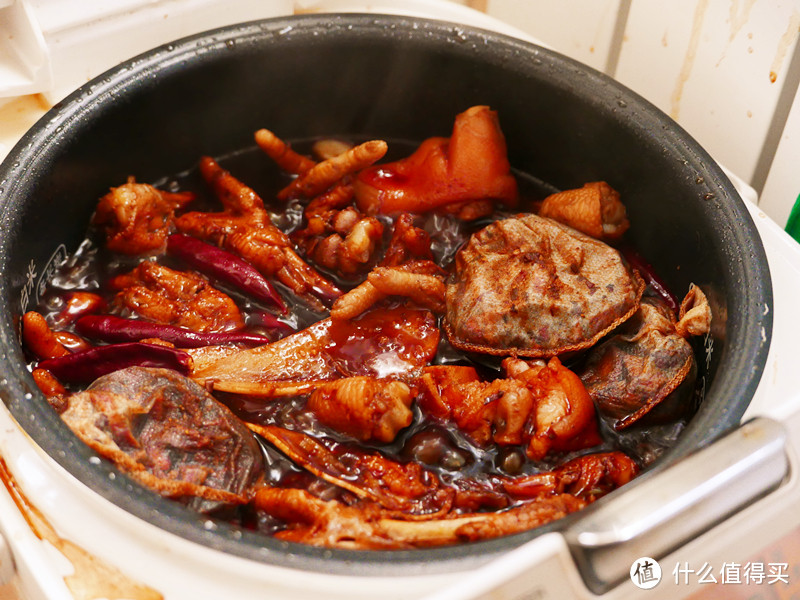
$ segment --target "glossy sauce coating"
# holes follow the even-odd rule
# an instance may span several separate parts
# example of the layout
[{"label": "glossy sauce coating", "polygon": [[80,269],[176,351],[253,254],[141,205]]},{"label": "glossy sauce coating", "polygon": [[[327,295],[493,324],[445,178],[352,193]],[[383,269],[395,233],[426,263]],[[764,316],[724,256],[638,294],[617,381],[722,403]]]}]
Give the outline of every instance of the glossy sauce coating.
[{"label": "glossy sauce coating", "polygon": [[[547,442],[545,451],[526,452],[524,448],[483,443],[419,401],[410,406],[411,423],[394,428],[393,435],[382,440],[381,434],[354,443],[353,434],[337,425],[336,416],[323,414],[330,393],[314,386],[265,402],[259,397],[216,391],[214,395],[255,428],[271,445],[264,444],[267,478],[273,487],[305,488],[319,498],[350,503],[364,490],[389,488],[393,493],[381,497],[388,506],[405,497],[400,508],[430,513],[452,505],[458,511],[496,509],[519,505],[527,491],[543,483],[503,484],[509,477],[522,478],[553,470],[586,452],[586,443],[579,450]],[[415,386],[419,368],[429,363],[444,367],[458,365],[471,369],[483,380],[501,379],[505,374],[499,358],[454,348],[440,332],[441,318],[426,310],[390,305],[347,321],[325,319],[318,306],[302,302],[287,302],[290,310],[284,315],[223,285],[219,287],[238,304],[246,330],[283,339],[267,347],[246,351],[230,364],[244,374],[248,355],[274,354],[275,373],[263,372],[263,362],[253,363],[259,378],[307,383],[368,375],[397,378],[402,384]],[[114,290],[107,285],[114,276],[131,271],[132,261],[103,250],[87,252],[55,280],[40,310],[50,319],[72,312],[70,297],[77,290],[94,290],[103,301],[112,302]],[[600,430],[585,438],[594,453],[623,449],[643,464],[651,462],[681,431],[682,421],[643,432],[617,434],[601,422]],[[435,263],[451,269],[456,252],[474,232],[509,214],[497,212],[466,223],[451,215],[429,213],[416,221],[430,237]],[[270,198],[286,183],[285,176],[265,171],[261,157],[248,151],[220,160],[221,165],[252,185],[261,197]],[[219,210],[193,170],[161,185],[167,189],[189,190],[197,196],[191,210]],[[267,204],[272,220],[289,236],[301,226],[301,204]],[[516,174],[521,192],[519,210],[532,210],[552,189],[531,178]],[[236,517],[243,525],[273,534],[283,528],[279,520],[246,506]],[[226,369],[225,358],[195,373],[212,388],[218,371]],[[317,266],[318,270],[343,291],[351,288],[358,281]],[[284,324],[290,331],[264,331],[264,314]],[[382,216],[386,242],[391,232],[392,216]],[[318,445],[311,449],[305,440],[286,431],[313,437]],[[308,349],[308,361],[298,360],[297,347]],[[288,286],[276,281],[275,287],[288,298]],[[542,415],[543,422],[555,423],[559,415]],[[307,470],[299,469],[292,453],[302,458]],[[165,263],[177,267],[181,261],[165,256]],[[503,426],[507,425],[508,412],[500,412]],[[583,472],[572,470],[568,477],[579,478]],[[580,365],[580,355],[568,367]],[[542,443],[548,434],[543,432],[537,440]]]}]

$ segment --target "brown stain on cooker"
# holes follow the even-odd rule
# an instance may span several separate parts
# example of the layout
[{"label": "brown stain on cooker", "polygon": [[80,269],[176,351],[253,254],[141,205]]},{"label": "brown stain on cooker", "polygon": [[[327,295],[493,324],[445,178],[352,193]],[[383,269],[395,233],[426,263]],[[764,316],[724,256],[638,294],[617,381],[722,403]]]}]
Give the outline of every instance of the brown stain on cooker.
[{"label": "brown stain on cooker", "polygon": [[0,143],[8,144],[9,148],[42,116],[50,109],[51,105],[42,94],[32,94],[15,98],[0,105],[0,121],[3,125],[0,131]]},{"label": "brown stain on cooker", "polygon": [[794,9],[786,29],[778,42],[776,53],[771,66],[769,74],[770,83],[775,83],[777,80],[777,74],[780,70],[790,47],[797,42],[798,35],[800,35],[800,14]]},{"label": "brown stain on cooker", "polygon": [[163,595],[156,590],[132,580],[116,568],[70,541],[60,537],[53,527],[35,505],[30,502],[18,485],[5,460],[0,456],[0,478],[9,494],[33,533],[41,540],[48,542],[54,547],[72,564],[74,572],[64,577],[65,583],[75,600],[94,600],[98,598],[136,600],[164,600]]},{"label": "brown stain on cooker", "polygon": [[690,40],[681,70],[671,97],[670,110],[670,117],[677,121],[679,119],[680,105],[684,88],[690,76],[694,64],[702,30],[703,21],[708,8],[709,0],[699,0],[696,5],[692,25]]},{"label": "brown stain on cooker", "polygon": [[[739,0],[731,0],[730,4],[728,21],[730,25],[730,29],[728,39],[728,44],[733,43],[736,37],[742,29],[749,21],[752,10],[756,3],[756,0],[745,0],[743,8],[740,9]],[[726,57],[727,48],[714,66],[718,67]],[[752,39],[753,35],[752,32],[747,35],[747,39]],[[753,50],[750,46],[747,51],[752,54]]]},{"label": "brown stain on cooker", "polygon": [[467,0],[465,4],[469,7],[475,10],[486,13],[488,10],[488,4],[489,0]]},{"label": "brown stain on cooker", "polygon": [[[749,20],[751,11],[757,0],[746,0],[743,10],[739,11],[739,4],[738,0],[732,0],[731,2],[729,14],[730,28],[729,41],[733,41],[736,36],[743,27]],[[752,33],[748,37],[752,38]]]}]

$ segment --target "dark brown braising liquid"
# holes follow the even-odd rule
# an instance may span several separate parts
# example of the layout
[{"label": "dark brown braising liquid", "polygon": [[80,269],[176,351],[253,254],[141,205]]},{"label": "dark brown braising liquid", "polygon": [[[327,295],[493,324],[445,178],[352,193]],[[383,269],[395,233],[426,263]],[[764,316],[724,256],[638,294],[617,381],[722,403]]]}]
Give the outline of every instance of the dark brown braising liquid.
[{"label": "dark brown braising liquid", "polygon": [[[573,453],[550,453],[544,461],[529,461],[520,447],[478,447],[455,428],[428,418],[415,406],[413,423],[390,444],[377,445],[359,444],[366,451],[378,450],[393,459],[401,461],[414,460],[424,464],[447,483],[465,477],[489,479],[497,475],[518,475],[548,470],[587,450]],[[37,309],[52,323],[65,304],[65,296],[72,290],[93,291],[111,300],[113,293],[106,284],[113,276],[131,270],[142,257],[125,257],[108,252],[97,232],[90,230],[86,242],[57,273]],[[215,396],[247,421],[264,425],[276,425],[302,431],[327,440],[328,444],[344,461],[356,442],[321,425],[305,407],[306,396],[264,400],[220,393]],[[290,180],[258,148],[250,148],[219,159],[221,165],[259,194],[272,214],[274,223],[288,234],[303,225],[303,205],[296,201],[283,204],[274,199],[275,193]],[[672,444],[684,427],[683,421],[616,432],[601,420],[602,444],[591,451],[621,449],[644,465],[649,464]],[[491,217],[470,223],[459,222],[455,218],[434,214],[421,217],[416,222],[432,236],[434,257],[438,264],[447,269],[451,264],[456,252],[472,233],[491,221],[509,215],[498,212]],[[348,493],[313,476],[264,443],[269,480],[276,486],[305,487],[321,498],[348,500]],[[161,189],[196,192],[197,198],[185,210],[220,211],[222,207],[194,168],[152,183]],[[453,349],[443,334],[434,363],[472,365],[486,378],[502,377],[499,359],[485,355],[472,355]],[[296,331],[328,316],[298,301],[286,287],[273,281],[291,308],[290,313],[279,317]],[[537,202],[557,190],[529,175],[516,173],[523,199],[516,212],[535,211]],[[216,286],[235,299],[245,317],[248,330],[264,334],[260,315],[269,309],[222,285]],[[280,526],[272,518],[261,515],[246,514],[246,510],[235,518],[242,524],[269,534]],[[409,155],[416,147],[415,143],[391,141],[389,160]],[[359,283],[358,279],[346,280],[324,269],[319,270],[346,290]],[[357,363],[359,344],[351,344],[349,355],[340,357],[344,363]],[[177,260],[163,254],[157,258],[163,264],[178,269],[187,268]],[[299,151],[310,149],[310,142],[292,144]],[[367,347],[380,342],[374,339],[364,339],[359,343]],[[565,363],[573,367],[581,360],[580,355]],[[391,222],[386,220],[386,241],[391,233]],[[119,186],[124,182],[109,182]]]}]

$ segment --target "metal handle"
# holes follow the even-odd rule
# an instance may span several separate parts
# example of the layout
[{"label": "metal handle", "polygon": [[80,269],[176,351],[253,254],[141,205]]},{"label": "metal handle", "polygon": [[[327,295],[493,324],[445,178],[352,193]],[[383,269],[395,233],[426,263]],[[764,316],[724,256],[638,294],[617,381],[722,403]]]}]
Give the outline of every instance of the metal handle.
[{"label": "metal handle", "polygon": [[707,447],[650,477],[646,475],[634,486],[610,502],[599,501],[588,514],[565,532],[567,543],[587,587],[598,595],[604,593],[628,577],[630,565],[642,555],[658,559],[712,527],[730,515],[778,487],[789,473],[789,462],[786,452],[786,431],[780,423],[766,418],[755,418]]}]

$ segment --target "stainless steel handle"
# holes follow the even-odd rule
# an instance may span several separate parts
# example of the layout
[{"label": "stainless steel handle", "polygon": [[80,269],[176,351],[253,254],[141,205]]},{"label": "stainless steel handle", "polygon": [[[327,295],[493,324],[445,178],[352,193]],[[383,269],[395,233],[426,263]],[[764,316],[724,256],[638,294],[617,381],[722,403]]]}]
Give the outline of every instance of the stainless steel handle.
[{"label": "stainless steel handle", "polygon": [[628,577],[631,564],[639,557],[648,556],[657,560],[779,486],[789,473],[789,462],[786,452],[786,431],[779,422],[760,417],[746,423],[709,446],[657,473],[657,477],[642,476],[633,486],[611,502],[598,501],[584,517],[565,531],[565,537],[576,564],[588,588],[598,595],[604,593]]}]

